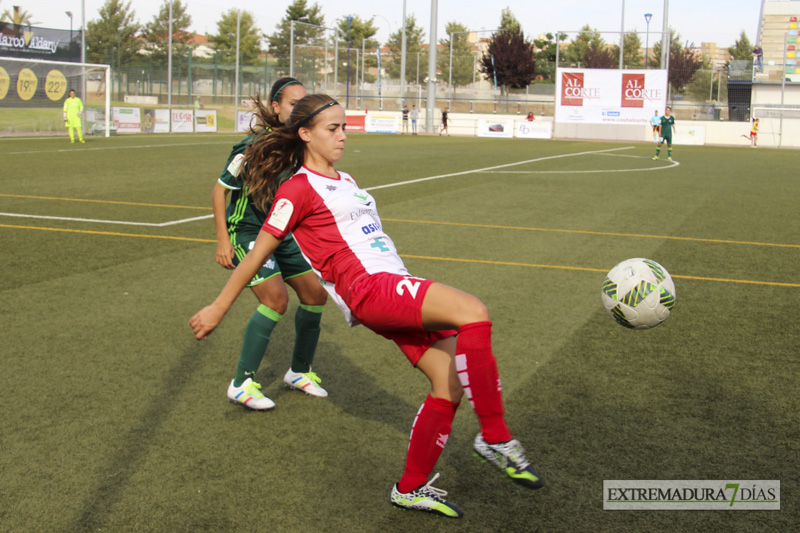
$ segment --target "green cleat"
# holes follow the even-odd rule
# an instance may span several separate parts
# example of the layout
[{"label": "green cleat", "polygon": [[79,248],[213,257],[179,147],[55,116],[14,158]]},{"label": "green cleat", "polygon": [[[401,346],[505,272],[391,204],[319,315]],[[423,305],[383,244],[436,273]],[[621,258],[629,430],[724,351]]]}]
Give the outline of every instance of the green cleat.
[{"label": "green cleat", "polygon": [[673,157],[668,157],[667,160],[669,161],[673,161],[672,158]]},{"label": "green cleat", "polygon": [[655,160],[659,160],[659,156],[655,156],[651,159]]},{"label": "green cleat", "polygon": [[463,516],[463,511],[456,505],[443,499],[447,495],[446,491],[430,486],[439,476],[438,472],[428,483],[421,485],[415,490],[409,493],[400,493],[396,485],[393,487],[390,499],[393,506],[403,509],[417,510],[451,518],[459,518]]},{"label": "green cleat", "polygon": [[545,483],[540,473],[526,459],[524,450],[519,442],[515,439],[504,443],[492,444],[487,443],[479,432],[474,443],[475,456],[498,467],[516,483],[528,488],[535,489],[543,487]]}]

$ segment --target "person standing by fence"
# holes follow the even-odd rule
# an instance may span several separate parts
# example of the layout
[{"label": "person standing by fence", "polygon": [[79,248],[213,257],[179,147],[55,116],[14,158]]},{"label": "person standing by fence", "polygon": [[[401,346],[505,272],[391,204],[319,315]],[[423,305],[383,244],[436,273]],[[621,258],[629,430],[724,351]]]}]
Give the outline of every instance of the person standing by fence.
[{"label": "person standing by fence", "polygon": [[417,123],[419,116],[419,111],[417,110],[416,105],[412,105],[412,108],[409,114],[411,121],[412,135],[417,135]]}]

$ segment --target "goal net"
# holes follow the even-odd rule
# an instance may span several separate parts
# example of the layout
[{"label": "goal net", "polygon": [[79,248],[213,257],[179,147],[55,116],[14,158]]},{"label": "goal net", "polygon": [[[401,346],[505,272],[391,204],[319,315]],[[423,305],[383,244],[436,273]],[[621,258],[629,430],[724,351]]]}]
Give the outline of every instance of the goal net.
[{"label": "goal net", "polygon": [[63,106],[70,89],[74,89],[84,104],[83,123],[84,133],[88,135],[110,135],[110,93],[107,88],[106,80],[110,79],[110,67],[106,65],[45,61],[0,57],[0,132],[0,136],[43,134],[66,134],[63,117]]},{"label": "goal net", "polygon": [[769,145],[780,147],[785,144],[790,139],[796,139],[800,133],[800,106],[754,106],[751,110],[752,120],[759,119],[759,127],[758,131],[759,139],[759,145]]}]

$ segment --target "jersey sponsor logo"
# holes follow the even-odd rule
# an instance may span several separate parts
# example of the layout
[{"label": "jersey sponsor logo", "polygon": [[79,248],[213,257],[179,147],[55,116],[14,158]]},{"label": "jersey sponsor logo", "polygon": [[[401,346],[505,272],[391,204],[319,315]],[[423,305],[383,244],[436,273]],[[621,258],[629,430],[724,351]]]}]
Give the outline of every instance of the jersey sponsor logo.
[{"label": "jersey sponsor logo", "polygon": [[359,209],[359,210],[351,212],[350,215],[350,220],[354,220],[364,215],[377,216],[377,213],[372,209]]},{"label": "jersey sponsor logo", "polygon": [[244,158],[244,154],[237,154],[233,159],[229,165],[228,164],[227,170],[233,177],[238,177],[241,170],[241,166]]},{"label": "jersey sponsor logo", "polygon": [[363,201],[366,201],[368,197],[368,194],[354,193],[354,196],[359,199]]},{"label": "jersey sponsor logo", "polygon": [[271,226],[281,231],[285,230],[292,216],[294,207],[291,201],[287,199],[280,199],[275,205],[272,213],[267,222]]},{"label": "jersey sponsor logo", "polygon": [[371,233],[382,230],[380,224],[376,223],[372,223],[361,227],[362,232],[366,235],[368,235]]},{"label": "jersey sponsor logo", "polygon": [[379,249],[379,251],[384,252],[389,252],[390,250],[389,246],[384,242],[383,238],[379,237],[378,237],[374,239],[374,240],[370,245],[371,247]]}]

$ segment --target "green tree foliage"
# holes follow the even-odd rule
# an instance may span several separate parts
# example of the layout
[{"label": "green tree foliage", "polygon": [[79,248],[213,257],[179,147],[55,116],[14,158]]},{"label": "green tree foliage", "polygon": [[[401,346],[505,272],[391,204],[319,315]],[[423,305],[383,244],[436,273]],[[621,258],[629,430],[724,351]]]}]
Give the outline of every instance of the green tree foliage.
[{"label": "green tree foliage", "polygon": [[450,49],[452,36],[452,81],[454,87],[462,86],[472,83],[475,65],[475,56],[472,45],[469,41],[469,34],[466,27],[461,23],[451,22],[446,25],[446,37],[438,42],[443,46],[442,51],[438,56],[438,67],[443,81],[450,79]]},{"label": "green tree foliage", "polygon": [[500,30],[503,31],[512,33],[517,32],[521,32],[521,24],[513,14],[509,7],[507,7],[502,10],[501,17]]},{"label": "green tree foliage", "polygon": [[[162,60],[167,57],[169,44],[169,24],[170,0],[165,0],[158,12],[151,21],[145,24],[142,34],[145,40],[145,48],[154,60]],[[172,9],[172,37],[173,55],[182,56],[188,55],[192,47],[191,43],[192,35],[188,30],[192,20],[187,11],[188,5],[178,0],[173,0]]]},{"label": "green tree foliage", "polygon": [[515,30],[502,31],[493,35],[488,48],[479,61],[479,70],[487,80],[493,81],[496,73],[497,84],[505,88],[525,89],[535,77],[536,63],[533,43],[526,40],[520,28]]},{"label": "green tree foliage", "polygon": [[[669,83],[675,92],[679,92],[691,82],[698,70],[703,69],[705,59],[694,52],[691,45],[687,42],[684,46],[680,44],[680,35],[673,31],[670,46],[668,72]],[[659,41],[654,44],[653,49],[654,57],[651,62],[654,68],[661,68],[661,58],[662,42]]]},{"label": "green tree foliage", "polygon": [[729,47],[728,50],[731,56],[731,60],[749,60],[753,58],[753,45],[746,35],[745,31],[742,29],[739,39],[735,41],[733,46]]},{"label": "green tree foliage", "polygon": [[[256,25],[253,15],[247,11],[242,11],[239,17],[239,41],[240,61],[244,64],[256,64],[262,51],[261,42],[265,35]],[[237,19],[237,9],[232,8],[223,13],[217,24],[217,33],[209,36],[209,41],[213,44],[214,50],[228,52],[235,55],[236,45]]]},{"label": "green tree foliage", "polygon": [[618,55],[615,56],[613,49],[609,49],[598,31],[587,24],[581,30],[568,47],[565,54],[565,61],[571,65],[587,68],[615,68],[618,64]]},{"label": "green tree foliage", "polygon": [[296,0],[287,7],[284,17],[276,27],[276,31],[269,36],[269,51],[276,56],[278,65],[287,67],[289,63],[290,53],[291,27],[291,21],[301,22],[294,24],[294,44],[306,44],[321,43],[324,35],[324,17],[321,13],[321,8],[316,2],[309,7],[306,0]]},{"label": "green tree foliage", "polygon": [[534,40],[534,44],[536,49],[535,57],[537,61],[536,64],[536,77],[545,80],[554,81],[557,43],[566,40],[568,34],[560,33],[556,36],[551,33],[546,33],[543,39]]},{"label": "green tree foliage", "polygon": [[141,44],[137,37],[142,26],[135,20],[135,10],[131,9],[131,0],[126,3],[122,0],[107,0],[98,11],[99,18],[88,22],[87,26],[86,53],[87,61],[91,63],[106,63],[115,65],[128,64],[139,56]]},{"label": "green tree foliage", "polygon": [[[641,53],[642,43],[638,33],[634,32],[629,32],[624,35],[623,42],[624,46],[623,53],[623,63],[626,68],[642,68],[644,64],[644,58]],[[612,53],[613,57],[618,61],[620,49],[618,45],[614,45]]]},{"label": "green tree foliage", "polygon": [[[368,69],[377,67],[377,49],[380,43],[374,37],[378,30],[374,23],[373,19],[363,20],[358,15],[352,15],[349,25],[350,61],[350,80],[351,84],[355,83],[357,61],[362,63]],[[338,77],[339,81],[347,80],[347,71],[348,21],[346,16],[337,21],[336,27],[339,31],[339,48]],[[377,77],[365,71],[364,78],[365,82],[374,82]],[[381,57],[381,67],[383,67],[385,58]],[[360,58],[363,49],[366,58]]]},{"label": "green tree foliage", "polygon": [[[413,83],[421,82],[427,75],[428,51],[423,48],[425,35],[425,31],[417,23],[414,15],[408,15],[406,19],[406,48],[407,52],[406,69],[406,83]],[[401,75],[402,27],[395,32],[391,34],[386,45],[390,52],[386,62],[382,65],[390,78],[399,79]]]}]

